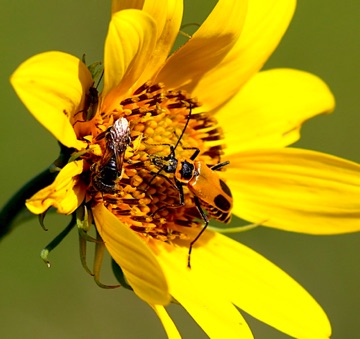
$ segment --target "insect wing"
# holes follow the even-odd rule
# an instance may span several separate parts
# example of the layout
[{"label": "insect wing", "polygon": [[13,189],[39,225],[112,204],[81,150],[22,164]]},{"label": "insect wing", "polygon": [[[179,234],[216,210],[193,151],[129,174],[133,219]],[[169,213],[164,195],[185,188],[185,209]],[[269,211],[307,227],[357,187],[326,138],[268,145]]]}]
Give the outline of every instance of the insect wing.
[{"label": "insect wing", "polygon": [[190,190],[201,202],[201,203],[211,216],[217,220],[226,223],[230,222],[231,212],[233,204],[233,199],[229,188],[224,181],[220,179],[219,175],[211,169],[202,161],[195,161],[194,164],[198,175],[195,175],[192,180],[189,181],[188,186]]},{"label": "insect wing", "polygon": [[130,130],[128,121],[124,117],[120,117],[114,124],[111,128],[109,132],[109,138],[107,138],[107,142],[113,150],[115,156],[116,162],[116,166],[119,173],[121,173],[123,164],[124,154],[131,141],[130,134]]},{"label": "insect wing", "polygon": [[128,121],[124,118],[122,117],[115,121],[114,125],[109,128],[106,138],[108,143],[110,147],[116,148],[117,152],[120,153],[124,152],[130,143],[130,132],[129,125]]}]

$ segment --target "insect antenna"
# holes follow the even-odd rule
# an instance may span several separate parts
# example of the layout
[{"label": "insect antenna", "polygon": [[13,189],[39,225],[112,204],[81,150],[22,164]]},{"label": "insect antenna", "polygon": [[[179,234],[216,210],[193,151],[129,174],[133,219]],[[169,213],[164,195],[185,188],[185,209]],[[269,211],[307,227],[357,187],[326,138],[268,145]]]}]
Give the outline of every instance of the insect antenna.
[{"label": "insect antenna", "polygon": [[[190,102],[189,113],[183,129],[175,145],[175,146],[168,144],[162,144],[170,147],[170,151],[169,155],[163,158],[161,158],[165,160],[170,162],[169,163],[161,164],[160,169],[156,172],[148,183],[148,187],[149,187],[155,178],[160,175],[164,171],[168,173],[175,173],[176,168],[177,164],[177,160],[175,156],[175,151],[178,146],[181,142],[181,140],[186,130],[190,120],[192,112],[192,107]],[[157,161],[155,161],[154,160],[155,166]]]},{"label": "insect antenna", "polygon": [[99,78],[95,87],[97,89],[98,89],[98,85],[99,86],[101,81],[102,81],[104,75],[104,71],[103,69]]},{"label": "insect antenna", "polygon": [[171,155],[172,153],[174,157],[175,155],[175,151],[177,147],[181,141],[182,138],[186,130],[190,120],[192,112],[192,106],[190,102],[189,113],[187,119],[181,134],[178,139],[174,147],[171,147]]}]

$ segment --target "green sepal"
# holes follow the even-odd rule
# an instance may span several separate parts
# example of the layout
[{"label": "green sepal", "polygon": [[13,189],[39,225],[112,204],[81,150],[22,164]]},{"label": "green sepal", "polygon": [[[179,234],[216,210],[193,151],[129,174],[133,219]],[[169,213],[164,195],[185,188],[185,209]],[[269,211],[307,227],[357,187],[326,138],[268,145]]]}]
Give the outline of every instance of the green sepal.
[{"label": "green sepal", "polygon": [[51,266],[48,257],[51,251],[56,248],[69,233],[76,223],[76,219],[74,214],[73,214],[70,222],[63,231],[58,234],[41,252],[40,255],[41,258],[45,263],[49,268]]},{"label": "green sepal", "polygon": [[121,285],[123,287],[132,291],[133,291],[133,288],[128,284],[121,268],[115,261],[114,259],[111,259],[112,269],[115,276],[118,281]]}]

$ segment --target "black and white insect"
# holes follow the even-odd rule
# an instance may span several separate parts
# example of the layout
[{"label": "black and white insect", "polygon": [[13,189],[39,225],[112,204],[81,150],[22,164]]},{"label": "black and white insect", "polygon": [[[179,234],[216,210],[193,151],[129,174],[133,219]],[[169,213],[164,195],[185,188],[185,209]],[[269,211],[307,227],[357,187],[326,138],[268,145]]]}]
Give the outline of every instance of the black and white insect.
[{"label": "black and white insect", "polygon": [[99,161],[91,166],[92,174],[92,184],[95,189],[103,193],[116,193],[116,181],[121,178],[122,174],[124,158],[125,152],[131,141],[129,124],[127,118],[121,117],[110,127],[104,132],[99,135],[97,139],[105,138],[105,148],[103,156]]}]

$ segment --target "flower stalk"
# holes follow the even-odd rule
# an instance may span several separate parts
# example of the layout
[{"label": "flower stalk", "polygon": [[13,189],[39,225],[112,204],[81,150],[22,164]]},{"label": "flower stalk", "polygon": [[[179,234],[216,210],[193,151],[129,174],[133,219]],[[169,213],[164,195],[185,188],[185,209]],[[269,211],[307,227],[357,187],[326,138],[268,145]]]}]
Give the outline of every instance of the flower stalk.
[{"label": "flower stalk", "polygon": [[15,193],[8,201],[5,205],[0,212],[0,239],[2,239],[7,235],[19,224],[23,222],[28,218],[35,216],[33,214],[29,214],[25,206],[25,202],[38,191],[51,184],[54,180],[57,174],[48,168],[36,176],[32,179]]}]

